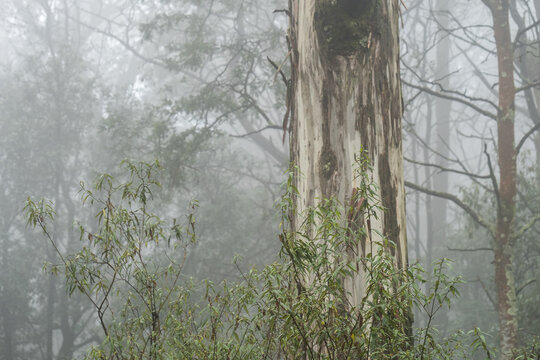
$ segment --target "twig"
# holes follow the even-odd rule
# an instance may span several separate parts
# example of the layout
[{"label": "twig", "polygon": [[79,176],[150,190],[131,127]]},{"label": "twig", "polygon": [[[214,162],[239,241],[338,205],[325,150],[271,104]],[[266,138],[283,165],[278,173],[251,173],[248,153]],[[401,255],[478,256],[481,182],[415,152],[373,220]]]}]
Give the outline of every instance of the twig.
[{"label": "twig", "polygon": [[516,291],[516,296],[528,286],[536,282],[537,280],[535,279],[533,279],[531,280],[526,283]]},{"label": "twig", "polygon": [[482,280],[478,277],[477,280],[481,285],[486,295],[490,301],[493,307],[494,308],[496,309],[497,308],[496,303],[485,286],[485,285]]},{"label": "twig", "polygon": [[525,90],[529,90],[528,89],[540,86],[540,81],[534,81],[536,82],[529,83],[522,86],[516,88],[516,93],[518,93]]},{"label": "twig", "polygon": [[484,144],[484,152],[487,158],[488,168],[489,168],[490,176],[495,194],[497,203],[499,209],[501,208],[499,192],[497,180],[494,172],[489,153],[487,151],[487,144]]},{"label": "twig", "polygon": [[251,135],[256,134],[268,129],[274,129],[281,130],[282,128],[281,126],[275,125],[268,125],[260,129],[249,132],[245,134],[240,135],[236,135],[230,134],[229,136],[233,137],[238,138],[246,137]]},{"label": "twig", "polygon": [[512,238],[515,240],[519,238],[524,235],[524,233],[528,231],[536,222],[540,220],[540,214],[534,217],[526,224],[513,235]]},{"label": "twig", "polygon": [[450,247],[446,248],[450,251],[467,252],[485,251],[494,251],[494,249],[492,248],[480,248],[466,249],[448,248]]},{"label": "twig", "polygon": [[444,172],[451,172],[476,178],[485,179],[489,179],[491,175],[479,175],[472,173],[464,171],[454,169],[446,168],[440,165],[431,163],[425,163],[410,159],[404,156],[404,160],[413,164],[419,165],[422,166],[434,167],[439,169]]},{"label": "twig", "polygon": [[540,122],[539,122],[529,130],[522,138],[518,144],[515,151],[516,155],[518,155],[522,147],[527,139],[535,132],[539,129],[540,129]]},{"label": "twig", "polygon": [[444,94],[426,87],[424,87],[409,83],[402,79],[402,83],[406,85],[415,89],[420,90],[432,95],[445,99],[458,102],[463,104],[471,108],[481,114],[493,120],[497,120],[497,116],[491,112],[487,111],[472,103],[463,99],[457,97]]},{"label": "twig", "polygon": [[274,13],[284,13],[288,16],[290,17],[291,15],[290,11],[287,9],[277,9],[272,12]]},{"label": "twig", "polygon": [[280,74],[285,85],[286,86],[288,86],[289,81],[283,71],[282,68],[285,63],[291,54],[291,51],[289,51],[283,62],[278,66],[268,55],[267,58],[268,62],[276,69],[276,71],[273,79],[277,78],[277,75]]}]

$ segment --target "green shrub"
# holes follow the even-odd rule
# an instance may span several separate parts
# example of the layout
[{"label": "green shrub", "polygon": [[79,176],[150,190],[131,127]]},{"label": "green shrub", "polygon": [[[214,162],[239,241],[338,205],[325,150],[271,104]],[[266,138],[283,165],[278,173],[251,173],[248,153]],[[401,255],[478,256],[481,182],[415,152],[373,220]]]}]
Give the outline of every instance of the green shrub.
[{"label": "green shrub", "polygon": [[[81,292],[92,303],[103,334],[103,341],[89,350],[85,359],[389,359],[464,359],[475,349],[463,345],[464,333],[442,341],[430,324],[441,307],[450,305],[450,298],[458,295],[459,278],[450,278],[444,273],[449,261],[442,259],[435,267],[431,288],[427,295],[419,289],[424,280],[421,269],[415,266],[405,269],[397,268],[388,250],[392,243],[382,238],[375,252],[364,257],[347,255],[347,248],[365,234],[363,228],[351,233],[342,220],[348,209],[331,198],[302,215],[306,219],[295,234],[285,230],[279,235],[282,245],[280,260],[259,271],[239,272],[240,280],[233,283],[199,283],[182,275],[183,265],[196,238],[195,216],[191,213],[183,220],[165,220],[151,211],[152,192],[161,185],[155,180],[159,164],[126,164],[128,180],[119,184],[109,175],[101,175],[92,190],[82,187],[82,204],[95,207],[97,224],[94,228],[80,225],[82,248],[75,254],[63,255],[48,230],[46,222],[54,219],[53,207],[46,201],[28,200],[26,206],[29,224],[39,226],[58,252],[63,264],[51,266],[53,272],[63,272],[70,292]],[[344,285],[347,279],[356,276],[360,269],[367,269],[366,292],[359,304],[351,304]],[[280,205],[283,214],[282,228],[286,229],[293,207],[294,188],[290,178]],[[411,333],[411,308],[416,305],[428,318],[428,327]],[[472,345],[492,358],[492,351],[487,348],[482,332],[476,331]],[[377,206],[372,185],[360,190],[368,201],[367,208]],[[526,359],[526,352],[518,359]]]}]

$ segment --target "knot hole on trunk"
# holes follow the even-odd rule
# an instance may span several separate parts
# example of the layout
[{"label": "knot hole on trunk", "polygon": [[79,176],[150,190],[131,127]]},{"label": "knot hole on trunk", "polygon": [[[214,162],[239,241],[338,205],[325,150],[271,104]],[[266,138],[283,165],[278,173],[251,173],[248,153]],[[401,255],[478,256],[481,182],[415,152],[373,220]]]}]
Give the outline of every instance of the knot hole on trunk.
[{"label": "knot hole on trunk", "polygon": [[315,23],[321,48],[327,51],[329,55],[337,56],[335,55],[348,56],[369,48],[371,37],[375,34],[379,6],[377,0],[319,0],[316,11],[315,18]]},{"label": "knot hole on trunk", "polygon": [[333,175],[337,168],[337,158],[334,152],[330,149],[323,149],[320,156],[320,172],[324,180],[328,181]]}]

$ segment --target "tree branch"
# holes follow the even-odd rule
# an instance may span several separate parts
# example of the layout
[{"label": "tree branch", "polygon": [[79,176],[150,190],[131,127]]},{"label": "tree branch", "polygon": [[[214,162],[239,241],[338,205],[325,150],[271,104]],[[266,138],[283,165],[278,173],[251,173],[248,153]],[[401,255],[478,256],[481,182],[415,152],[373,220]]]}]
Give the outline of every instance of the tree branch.
[{"label": "tree branch", "polygon": [[522,291],[528,286],[536,282],[537,280],[535,279],[533,279],[529,281],[522,286],[518,289],[517,288],[516,295],[517,297],[520,293]]},{"label": "tree branch", "polygon": [[494,171],[489,153],[487,151],[487,144],[484,144],[484,152],[487,158],[487,161],[489,170],[494,192],[496,197],[497,204],[499,209],[501,208],[499,190],[497,180]]},{"label": "tree branch", "polygon": [[497,304],[490,294],[488,290],[482,280],[478,277],[477,280],[481,284],[482,288],[484,291],[486,295],[490,301],[494,309],[497,309]]},{"label": "tree branch", "polygon": [[528,131],[522,138],[518,144],[515,151],[516,155],[516,157],[519,153],[526,140],[535,132],[539,129],[540,129],[540,122],[539,122]]},{"label": "tree branch", "polygon": [[247,137],[251,135],[259,133],[265,130],[270,129],[282,130],[282,127],[277,125],[269,125],[257,130],[256,130],[243,134],[239,135],[235,135],[231,134],[229,136],[237,138]]},{"label": "tree branch", "polygon": [[528,83],[526,84],[516,88],[516,93],[527,90],[531,88],[539,87],[540,85],[540,81],[534,81],[536,82]]},{"label": "tree branch", "polygon": [[415,89],[420,90],[434,96],[452,101],[455,101],[463,104],[467,106],[481,114],[493,120],[497,120],[497,115],[485,110],[474,104],[461,98],[444,94],[426,87],[421,86],[410,83],[402,79],[402,83],[406,85]]},{"label": "tree branch", "polygon": [[468,252],[485,251],[494,251],[494,249],[492,248],[480,248],[466,249],[448,248],[450,247],[446,248],[450,251],[464,252]]},{"label": "tree branch", "polygon": [[404,160],[413,164],[419,165],[422,166],[434,167],[441,170],[442,171],[455,173],[471,177],[483,179],[489,179],[491,175],[479,175],[472,173],[469,172],[446,168],[440,165],[431,163],[425,163],[410,159],[404,156]]},{"label": "tree branch", "polygon": [[440,192],[429,189],[423,187],[408,181],[405,181],[405,186],[417,191],[433,196],[446,199],[451,201],[463,210],[478,224],[486,229],[493,237],[493,230],[491,225],[485,220],[478,215],[472,208],[467,205],[457,197],[451,194],[444,192]]},{"label": "tree branch", "polygon": [[512,236],[514,240],[518,239],[519,238],[525,234],[528,230],[534,226],[536,222],[540,220],[540,214],[535,216],[529,221],[529,222],[522,227]]}]

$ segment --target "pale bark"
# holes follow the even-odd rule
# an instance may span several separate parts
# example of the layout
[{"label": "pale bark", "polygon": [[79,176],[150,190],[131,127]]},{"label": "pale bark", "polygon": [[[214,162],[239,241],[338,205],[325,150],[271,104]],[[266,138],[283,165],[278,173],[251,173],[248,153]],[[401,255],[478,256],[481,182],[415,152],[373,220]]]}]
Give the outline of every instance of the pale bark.
[{"label": "pale bark", "polygon": [[[441,98],[435,98],[436,120],[436,143],[437,153],[441,155],[436,157],[436,164],[445,168],[449,167],[446,158],[449,158],[450,130],[450,120],[451,102]],[[449,89],[449,80],[450,42],[448,36],[444,31],[440,31],[436,49],[437,63],[435,76],[440,85],[445,89]],[[447,202],[443,199],[433,198],[433,228],[436,231],[432,234],[433,240],[441,244],[446,244],[447,220]],[[441,28],[447,29],[449,24],[449,1],[437,1],[437,20]],[[443,171],[439,171],[434,174],[433,181],[435,191],[448,192],[448,173]],[[428,268],[432,265],[429,261]]]},{"label": "pale bark", "polygon": [[[373,163],[372,180],[379,188],[379,198],[385,210],[378,214],[378,219],[363,219],[363,225],[370,227],[372,241],[383,240],[376,235],[377,231],[397,244],[392,251],[398,266],[407,266],[407,251],[405,217],[405,207],[402,164],[402,142],[401,125],[402,107],[399,65],[398,30],[399,0],[362,1],[344,0],[291,0],[291,25],[289,34],[293,59],[291,159],[301,173],[294,178],[299,192],[296,202],[298,217],[307,208],[316,206],[319,199],[335,197],[343,204],[348,204],[355,188],[362,186],[354,176],[355,157],[364,149]],[[365,293],[362,273],[345,285],[352,295],[351,304],[358,304]],[[364,255],[372,250],[369,238],[357,245],[356,253]]]},{"label": "pale bark", "polygon": [[[433,256],[434,241],[436,240],[435,235],[436,228],[434,225],[434,221],[436,217],[434,213],[435,205],[435,200],[440,200],[444,201],[443,199],[433,198],[430,196],[426,196],[425,201],[426,236],[425,257],[425,267],[429,281],[431,279]],[[424,140],[427,144],[431,144],[432,140],[432,127],[433,107],[433,103],[432,99],[428,97],[426,100],[427,114],[425,121],[426,125]],[[435,184],[433,170],[429,167],[425,166],[424,169],[425,184],[431,189]],[[427,146],[423,146],[423,159],[425,163],[430,163],[430,155],[431,149]],[[430,285],[426,284],[426,290],[428,291]]]}]

